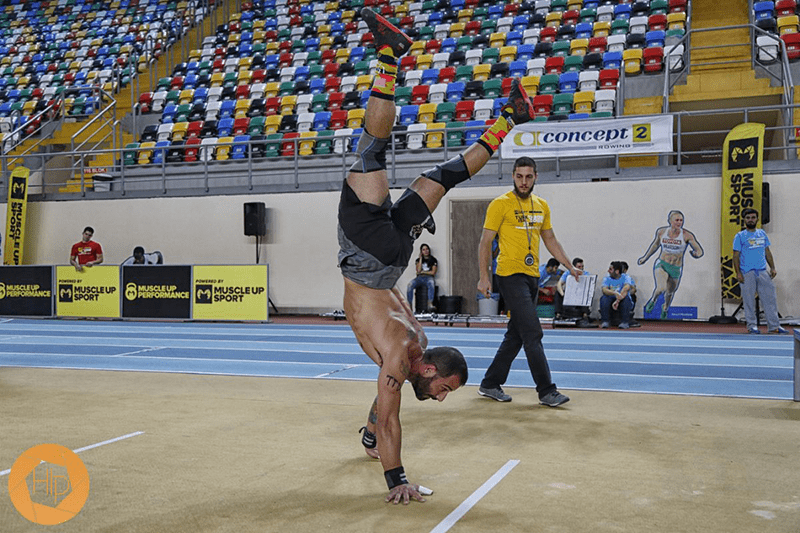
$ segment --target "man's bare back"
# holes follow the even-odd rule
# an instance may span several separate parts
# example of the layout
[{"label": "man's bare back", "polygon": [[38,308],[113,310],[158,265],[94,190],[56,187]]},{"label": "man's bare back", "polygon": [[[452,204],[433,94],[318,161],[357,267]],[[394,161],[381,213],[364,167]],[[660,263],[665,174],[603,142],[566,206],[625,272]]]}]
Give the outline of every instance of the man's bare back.
[{"label": "man's bare back", "polygon": [[408,304],[397,289],[379,290],[367,288],[344,277],[345,288],[344,295],[344,311],[351,328],[365,353],[379,366],[383,366],[385,356],[394,353],[404,353],[408,356],[405,362],[408,366],[415,360],[420,358],[427,345],[427,338],[421,326],[414,316]]}]

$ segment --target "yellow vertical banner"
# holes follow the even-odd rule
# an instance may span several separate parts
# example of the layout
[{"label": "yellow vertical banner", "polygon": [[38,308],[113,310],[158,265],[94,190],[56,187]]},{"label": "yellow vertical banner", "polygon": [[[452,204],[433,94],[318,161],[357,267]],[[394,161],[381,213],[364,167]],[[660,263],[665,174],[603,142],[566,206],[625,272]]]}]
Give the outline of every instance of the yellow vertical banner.
[{"label": "yellow vertical banner", "polygon": [[722,299],[740,299],[740,289],[732,261],[733,251],[732,247],[734,237],[742,228],[741,211],[746,208],[754,208],[761,212],[762,193],[763,151],[765,124],[745,123],[737,126],[730,131],[725,140],[723,150],[723,161],[721,207],[720,258],[721,270],[721,282]]},{"label": "yellow vertical banner", "polygon": [[85,267],[79,272],[72,266],[56,266],[56,316],[88,317],[101,318],[120,318],[120,266],[101,266]]},{"label": "yellow vertical banner", "polygon": [[268,278],[267,265],[200,265],[193,267],[193,293],[192,318],[211,320],[241,320],[268,321]]},{"label": "yellow vertical banner", "polygon": [[21,265],[23,261],[23,252],[26,214],[27,206],[27,192],[29,169],[19,166],[13,170],[9,184],[7,212],[5,233],[4,252],[3,256],[5,265]]}]

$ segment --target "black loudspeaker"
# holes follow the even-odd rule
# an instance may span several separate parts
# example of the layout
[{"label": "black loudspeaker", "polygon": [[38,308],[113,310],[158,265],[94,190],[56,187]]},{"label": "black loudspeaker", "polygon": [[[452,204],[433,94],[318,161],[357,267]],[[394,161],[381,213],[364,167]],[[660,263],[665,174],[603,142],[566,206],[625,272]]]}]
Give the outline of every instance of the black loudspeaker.
[{"label": "black loudspeaker", "polygon": [[244,234],[247,236],[266,236],[266,210],[265,203],[261,202],[252,202],[250,203],[244,203]]},{"label": "black loudspeaker", "polygon": [[768,182],[762,182],[762,200],[760,218],[761,225],[770,223],[770,187]]}]

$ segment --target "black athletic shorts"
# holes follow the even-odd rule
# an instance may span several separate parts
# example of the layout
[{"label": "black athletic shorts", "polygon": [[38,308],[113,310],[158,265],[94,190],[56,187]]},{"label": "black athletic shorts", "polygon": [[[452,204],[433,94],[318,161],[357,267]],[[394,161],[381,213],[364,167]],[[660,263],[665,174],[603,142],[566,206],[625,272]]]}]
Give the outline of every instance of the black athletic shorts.
[{"label": "black athletic shorts", "polygon": [[362,202],[344,179],[340,200],[338,218],[338,235],[340,246],[338,263],[344,276],[359,284],[376,289],[391,289],[407,267],[413,251],[413,239],[399,230],[395,225],[390,215],[391,201],[388,196],[381,206]]}]

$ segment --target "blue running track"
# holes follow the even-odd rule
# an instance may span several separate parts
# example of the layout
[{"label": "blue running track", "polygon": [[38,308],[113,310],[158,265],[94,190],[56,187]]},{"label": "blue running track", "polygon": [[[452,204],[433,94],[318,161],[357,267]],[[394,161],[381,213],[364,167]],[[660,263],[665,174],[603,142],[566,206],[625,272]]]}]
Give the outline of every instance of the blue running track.
[{"label": "blue running track", "polygon": [[[54,368],[352,380],[375,380],[378,368],[362,353],[347,323],[323,325],[113,322],[96,321],[3,319],[0,323],[0,367]],[[793,395],[793,345],[791,336],[746,335],[584,330],[575,331],[545,330],[544,345],[555,381],[561,389],[721,396],[791,400]],[[468,360],[470,385],[478,385],[504,334],[504,328],[427,327],[430,346],[449,345],[459,348]],[[515,359],[506,387],[534,387],[523,352]]]}]

